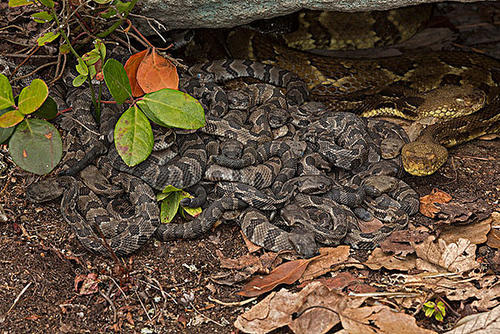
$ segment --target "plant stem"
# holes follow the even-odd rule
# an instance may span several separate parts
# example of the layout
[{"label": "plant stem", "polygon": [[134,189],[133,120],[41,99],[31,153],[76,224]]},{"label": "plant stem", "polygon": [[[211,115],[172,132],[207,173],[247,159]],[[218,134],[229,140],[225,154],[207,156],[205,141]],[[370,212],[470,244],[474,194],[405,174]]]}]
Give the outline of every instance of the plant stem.
[{"label": "plant stem", "polygon": [[[70,49],[70,50],[77,59],[83,63],[84,63],[83,59],[81,57],[76,51],[71,44],[71,43],[58,18],[57,14],[54,9],[55,8],[50,8],[51,15],[52,15],[61,35],[66,42]],[[93,103],[96,110],[96,114],[98,111],[100,114],[99,106],[96,101],[94,93],[94,89],[91,81],[90,74],[88,74],[88,79],[89,85],[91,92],[92,103]]]},{"label": "plant stem", "polygon": [[138,0],[132,0],[129,5],[127,9],[121,16],[119,20],[113,24],[113,25],[103,32],[98,34],[97,37],[102,38],[106,37],[118,28],[128,16],[131,11],[135,6]]}]

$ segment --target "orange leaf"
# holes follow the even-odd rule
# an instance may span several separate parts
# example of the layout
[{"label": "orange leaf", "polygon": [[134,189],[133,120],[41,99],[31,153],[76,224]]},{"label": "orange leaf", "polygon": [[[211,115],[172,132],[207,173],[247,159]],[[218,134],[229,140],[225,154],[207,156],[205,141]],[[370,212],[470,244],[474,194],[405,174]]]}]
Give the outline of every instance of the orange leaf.
[{"label": "orange leaf", "polygon": [[314,258],[309,259],[303,259],[287,262],[277,267],[269,275],[263,276],[258,276],[254,278],[242,287],[244,288],[236,294],[247,297],[258,296],[273,289],[280,284],[292,284],[300,278],[310,262]]},{"label": "orange leaf", "polygon": [[136,97],[144,95],[144,92],[138,83],[136,78],[138,69],[139,66],[149,50],[150,49],[146,49],[129,57],[124,67],[128,77],[132,90],[132,96]]},{"label": "orange leaf", "polygon": [[179,78],[178,76],[176,67],[167,59],[156,53],[155,49],[154,49],[146,55],[138,67],[136,78],[138,83],[143,90],[147,93],[153,92],[165,88],[178,89]]},{"label": "orange leaf", "polygon": [[435,204],[440,204],[447,203],[452,200],[452,196],[436,188],[434,188],[429,195],[426,195],[420,198],[420,212],[427,217],[434,218],[436,213],[440,210]]}]

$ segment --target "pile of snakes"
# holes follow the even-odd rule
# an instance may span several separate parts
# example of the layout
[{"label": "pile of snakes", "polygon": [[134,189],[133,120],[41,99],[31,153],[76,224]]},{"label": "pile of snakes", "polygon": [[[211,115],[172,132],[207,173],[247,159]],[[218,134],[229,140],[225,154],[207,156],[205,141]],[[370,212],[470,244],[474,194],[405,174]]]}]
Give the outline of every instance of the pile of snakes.
[{"label": "pile of snakes", "polygon": [[[101,128],[97,127],[90,112],[90,100],[81,89],[70,89],[63,102],[74,109],[64,114],[59,126],[66,131],[67,151],[60,176],[45,179],[29,186],[27,197],[36,202],[46,201],[62,195],[61,208],[64,217],[84,246],[98,253],[109,255],[108,245],[117,255],[126,255],[139,249],[153,234],[162,241],[197,238],[210,230],[217,221],[226,218],[234,220],[251,241],[270,251],[294,250],[304,257],[314,256],[320,246],[332,246],[346,243],[355,248],[372,249],[392,232],[407,227],[409,217],[418,211],[418,195],[398,177],[403,172],[399,150],[408,140],[404,131],[394,124],[379,120],[361,118],[353,113],[328,111],[322,103],[306,102],[308,92],[304,83],[295,74],[277,67],[249,61],[230,61],[223,66],[238,70],[232,72],[234,77],[266,72],[268,83],[241,84],[236,91],[220,86],[230,78],[227,70],[219,71],[217,62],[192,67],[181,81],[181,89],[199,99],[206,109],[206,126],[196,131],[159,128],[153,154],[145,161],[134,167],[128,167],[122,162],[113,145],[106,151],[102,138],[109,138],[114,121],[120,113],[111,107],[103,108]],[[168,184],[191,191],[196,197],[181,204],[188,206],[204,206],[203,213],[185,224],[160,224],[158,207],[153,190],[163,190]],[[362,229],[363,221],[377,218],[385,224],[377,231],[364,233]],[[87,160],[89,147],[102,155],[78,173],[71,171]],[[130,210],[119,210],[126,201]]]},{"label": "pile of snakes", "polygon": [[[59,127],[66,132],[65,155],[59,175],[30,184],[26,197],[35,202],[42,202],[62,196],[61,213],[81,242],[89,250],[109,256],[111,250],[121,257],[140,249],[153,235],[162,241],[197,238],[210,231],[218,220],[234,221],[251,241],[267,250],[277,252],[291,250],[304,257],[314,256],[320,247],[347,244],[356,249],[373,249],[394,231],[407,228],[409,217],[419,210],[418,194],[401,179],[406,170],[417,175],[431,174],[447,160],[447,147],[500,130],[499,61],[483,56],[459,52],[418,53],[376,60],[333,59],[286,48],[247,33],[234,39],[251,50],[232,54],[243,59],[227,59],[196,64],[181,75],[180,89],[199,99],[206,112],[206,126],[195,131],[155,128],[155,143],[152,155],[139,165],[130,168],[122,162],[111,140],[113,126],[120,112],[110,105],[104,106],[99,127],[90,114],[91,100],[84,90],[71,88],[63,94],[59,105],[73,108],[59,120]],[[185,206],[203,206],[203,212],[189,222],[161,224],[155,193],[169,185],[186,190],[195,196],[180,203]],[[402,128],[393,123],[368,117],[391,114],[418,121],[430,117],[438,119],[437,123],[428,127],[412,143]],[[383,224],[377,231],[367,231],[363,224],[376,218]],[[260,83],[226,82],[243,77],[258,79]]]}]

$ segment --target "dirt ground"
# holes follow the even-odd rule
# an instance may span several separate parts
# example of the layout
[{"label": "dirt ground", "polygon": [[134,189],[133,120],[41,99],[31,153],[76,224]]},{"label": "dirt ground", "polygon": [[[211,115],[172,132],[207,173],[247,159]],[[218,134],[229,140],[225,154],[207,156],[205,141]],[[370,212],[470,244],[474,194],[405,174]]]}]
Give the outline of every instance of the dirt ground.
[{"label": "dirt ground", "polygon": [[[137,253],[117,263],[111,259],[92,255],[82,247],[61,216],[58,200],[42,205],[36,205],[26,200],[25,187],[35,180],[34,176],[11,165],[0,179],[0,205],[4,208],[8,221],[0,223],[0,333],[107,333],[111,332],[134,333],[228,333],[237,332],[233,324],[237,316],[261,299],[245,304],[239,302],[247,298],[236,295],[243,283],[235,283],[235,277],[242,273],[220,268],[220,258],[236,258],[249,252],[237,226],[223,224],[204,237],[197,240],[163,243],[151,240]],[[429,194],[434,187],[449,193],[455,202],[463,204],[469,211],[479,217],[487,217],[492,211],[499,210],[500,188],[500,142],[498,138],[491,140],[476,140],[451,149],[449,161],[435,174],[428,177],[409,177],[404,178],[421,196]],[[441,325],[431,321],[420,313],[415,316],[419,326],[441,332],[451,327],[459,318],[472,312],[467,302],[449,302],[456,314],[450,314]],[[499,250],[480,244],[477,252],[482,258],[482,270],[500,274]],[[418,214],[410,219],[412,224],[435,233],[439,232],[434,220]],[[365,270],[361,273],[368,277],[368,283],[377,283],[392,272],[383,269],[377,272]],[[367,258],[367,253],[359,252],[352,255],[357,258]],[[499,55],[497,42],[490,53]],[[288,333],[287,329],[279,329],[275,333]],[[353,273],[360,269],[345,268]]]}]

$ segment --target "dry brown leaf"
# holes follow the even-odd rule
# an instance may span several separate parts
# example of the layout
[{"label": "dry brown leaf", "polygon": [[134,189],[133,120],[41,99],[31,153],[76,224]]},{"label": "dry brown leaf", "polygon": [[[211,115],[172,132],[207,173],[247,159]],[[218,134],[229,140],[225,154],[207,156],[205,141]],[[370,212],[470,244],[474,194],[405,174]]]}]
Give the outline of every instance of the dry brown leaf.
[{"label": "dry brown leaf", "polygon": [[354,334],[374,333],[395,334],[405,334],[409,333],[416,334],[435,334],[436,332],[422,328],[417,326],[415,318],[407,314],[400,312],[396,312],[384,305],[378,305],[376,306],[366,307],[354,309],[345,309],[341,315],[341,321],[343,326],[347,333]]},{"label": "dry brown leaf", "polygon": [[458,321],[454,329],[445,333],[446,334],[468,334],[472,333],[477,334],[487,334],[500,333],[500,306],[498,306],[491,310],[492,311],[470,315],[463,318]]},{"label": "dry brown leaf", "polygon": [[500,249],[500,212],[493,212],[490,217],[491,221],[491,229],[487,237],[487,245],[494,248]]},{"label": "dry brown leaf", "polygon": [[146,55],[149,49],[146,49],[129,57],[124,67],[128,77],[132,90],[132,96],[137,97],[144,95],[144,92],[140,86],[137,82],[137,71],[139,66]]},{"label": "dry brown leaf", "polygon": [[466,239],[460,239],[455,243],[446,243],[444,239],[439,239],[434,243],[435,237],[430,235],[423,243],[414,246],[418,257],[416,264],[416,268],[422,270],[434,272],[441,272],[446,271],[459,273],[477,268],[479,264],[475,259],[476,246]]},{"label": "dry brown leaf", "polygon": [[263,276],[258,276],[252,279],[251,281],[244,285],[241,291],[236,294],[247,297],[253,297],[258,296],[273,289],[280,284],[292,284],[300,278],[311,261],[317,257],[309,259],[301,259],[287,262],[274,269],[269,275]]},{"label": "dry brown leaf", "polygon": [[394,270],[408,271],[415,268],[416,262],[416,257],[411,255],[402,260],[394,256],[396,255],[384,253],[381,248],[377,248],[372,251],[369,257],[364,263],[366,265],[371,269],[378,270],[383,267],[387,269]]},{"label": "dry brown leaf", "polygon": [[460,238],[464,239],[468,239],[471,243],[475,244],[479,244],[483,243],[487,241],[487,235],[491,228],[491,218],[471,224],[465,225],[458,225],[448,226],[444,227],[441,233],[439,234],[439,238],[444,240],[448,243],[456,243]]},{"label": "dry brown leaf", "polygon": [[313,279],[322,275],[330,271],[332,266],[336,265],[343,262],[347,261],[349,254],[350,247],[345,245],[332,248],[321,248],[319,251],[321,255],[314,258],[307,267],[299,281],[302,282]]},{"label": "dry brown leaf", "polygon": [[282,260],[277,253],[270,252],[266,253],[259,257],[249,254],[240,257],[235,259],[225,258],[221,251],[217,250],[216,252],[219,258],[221,268],[229,269],[233,270],[229,276],[227,273],[222,273],[212,278],[213,281],[219,284],[232,286],[236,283],[247,281],[255,273],[267,274],[274,268],[281,263]]},{"label": "dry brown leaf", "polygon": [[144,92],[147,93],[153,92],[165,88],[178,89],[179,79],[176,68],[171,61],[159,55],[154,48],[148,52],[138,66],[136,78],[138,83]]},{"label": "dry brown leaf", "polygon": [[[339,322],[338,312],[348,306],[354,309],[360,306],[363,302],[365,298],[358,298],[352,299],[348,297],[330,290],[319,282],[313,282],[297,293],[292,293],[285,289],[272,293],[265,298],[251,309],[238,317],[234,324],[240,330],[247,333],[267,333],[275,329],[288,325],[296,333],[325,333]],[[308,308],[298,319],[292,320],[293,315]],[[330,308],[334,312],[321,308],[315,308],[312,306],[320,306]]]},{"label": "dry brown leaf", "polygon": [[420,198],[420,212],[427,217],[434,218],[436,213],[439,212],[439,208],[434,204],[440,204],[449,202],[452,198],[450,195],[436,188],[434,188],[429,195],[426,195]]},{"label": "dry brown leaf", "polygon": [[490,309],[500,304],[500,278],[495,275],[489,275],[482,278],[479,282],[480,289],[474,296],[477,300],[472,302],[471,306],[478,310],[482,311]]},{"label": "dry brown leaf", "polygon": [[423,241],[428,237],[429,233],[413,229],[414,230],[400,230],[393,232],[390,236],[380,243],[380,248],[385,252],[390,252],[396,255],[400,255],[404,257],[408,254],[413,253],[414,249],[410,242],[419,243]]}]

